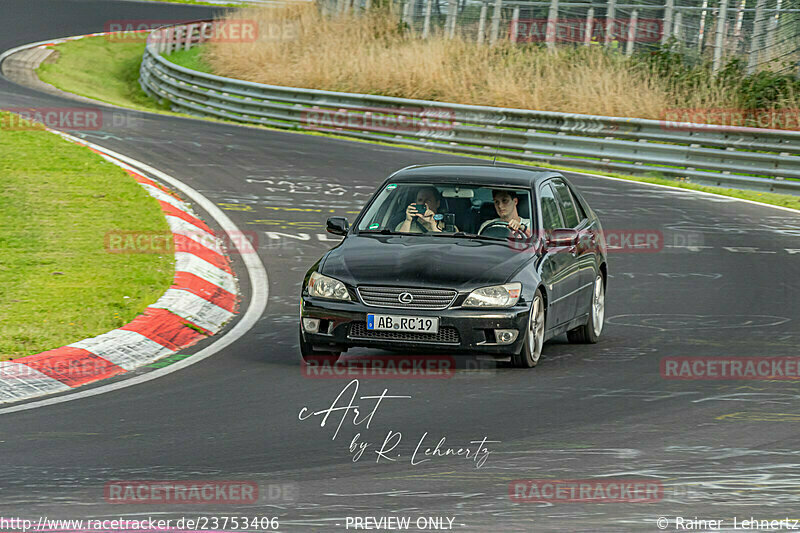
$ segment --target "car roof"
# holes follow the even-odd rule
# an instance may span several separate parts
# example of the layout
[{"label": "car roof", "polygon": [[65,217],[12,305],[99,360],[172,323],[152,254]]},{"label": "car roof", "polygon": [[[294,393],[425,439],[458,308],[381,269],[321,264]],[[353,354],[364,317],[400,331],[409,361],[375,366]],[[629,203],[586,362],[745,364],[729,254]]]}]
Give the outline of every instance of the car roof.
[{"label": "car roof", "polygon": [[404,168],[396,172],[389,177],[389,181],[402,183],[407,182],[416,182],[422,179],[428,181],[432,179],[442,183],[478,183],[495,186],[517,186],[530,187],[542,180],[553,177],[562,177],[558,172],[546,171],[517,167],[495,165],[437,164],[435,165],[415,165]]}]

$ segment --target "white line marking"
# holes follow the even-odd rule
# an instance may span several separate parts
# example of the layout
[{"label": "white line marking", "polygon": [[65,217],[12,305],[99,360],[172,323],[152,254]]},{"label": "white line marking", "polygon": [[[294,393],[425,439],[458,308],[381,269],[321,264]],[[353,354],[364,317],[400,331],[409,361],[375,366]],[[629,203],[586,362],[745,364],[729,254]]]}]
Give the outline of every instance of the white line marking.
[{"label": "white line marking", "polygon": [[[215,236],[204,230],[180,218],[170,215],[165,216],[172,233],[181,235],[186,237],[198,245],[208,249],[216,253],[224,256],[225,253],[221,246],[219,241]],[[192,251],[197,251],[198,246],[193,246]]]},{"label": "white line marking", "polygon": [[174,353],[174,350],[169,349],[137,332],[128,330],[115,329],[106,333],[70,344],[69,346],[86,350],[127,370],[131,370],[140,367],[168,354]]},{"label": "white line marking", "polygon": [[187,213],[193,215],[190,206],[157,188],[147,183],[139,183],[150,195],[156,199],[170,204],[179,210]]},{"label": "white line marking", "polygon": [[216,305],[209,300],[190,292],[180,289],[168,289],[157,301],[148,307],[165,309],[182,318],[213,333],[217,332],[222,329],[222,325],[235,316],[232,312],[226,310]]},{"label": "white line marking", "polygon": [[176,259],[175,272],[186,272],[194,275],[233,294],[237,294],[237,284],[235,278],[230,274],[215,266],[196,255],[186,252],[175,252]]},{"label": "white line marking", "polygon": [[20,401],[45,394],[51,394],[70,390],[69,386],[29,366],[11,361],[0,362],[0,376],[3,382],[3,386],[0,390],[0,402]]},{"label": "white line marking", "polygon": [[199,362],[215,354],[243,337],[257,322],[267,307],[268,299],[268,279],[265,267],[249,241],[233,237],[242,233],[224,212],[199,192],[175,178],[164,173],[148,165],[98,145],[61,133],[67,139],[84,144],[121,160],[168,184],[182,193],[202,208],[222,227],[238,250],[247,269],[252,292],[248,308],[232,329],[192,356],[162,368],[121,381],[53,398],[46,399],[0,409],[0,414],[6,414],[38,408],[102,394],[122,389],[153,380],[180,370]]}]

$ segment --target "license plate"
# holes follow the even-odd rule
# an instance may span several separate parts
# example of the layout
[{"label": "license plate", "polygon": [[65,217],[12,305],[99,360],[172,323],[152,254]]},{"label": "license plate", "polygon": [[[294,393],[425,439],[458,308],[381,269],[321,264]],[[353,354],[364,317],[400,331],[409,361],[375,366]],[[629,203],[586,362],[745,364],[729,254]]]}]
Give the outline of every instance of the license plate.
[{"label": "license plate", "polygon": [[434,334],[438,333],[439,317],[422,317],[390,315],[367,314],[367,330],[383,331],[414,332],[429,333]]}]

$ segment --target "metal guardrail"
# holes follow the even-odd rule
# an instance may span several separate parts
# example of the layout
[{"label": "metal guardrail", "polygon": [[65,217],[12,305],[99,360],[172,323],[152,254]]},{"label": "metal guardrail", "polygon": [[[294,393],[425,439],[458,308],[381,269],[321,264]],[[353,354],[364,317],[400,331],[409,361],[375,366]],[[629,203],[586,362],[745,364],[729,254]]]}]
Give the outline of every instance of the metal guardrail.
[{"label": "metal guardrail", "polygon": [[156,29],[148,37],[140,73],[140,83],[145,92],[158,99],[170,102],[174,111],[273,127],[327,132],[352,137],[472,154],[503,156],[572,167],[644,175],[661,175],[711,185],[795,194],[800,194],[800,132],[684,123],[477,106],[267,85],[217,76],[187,69],[165,59],[162,54],[193,47],[208,40],[214,29],[212,21]]}]

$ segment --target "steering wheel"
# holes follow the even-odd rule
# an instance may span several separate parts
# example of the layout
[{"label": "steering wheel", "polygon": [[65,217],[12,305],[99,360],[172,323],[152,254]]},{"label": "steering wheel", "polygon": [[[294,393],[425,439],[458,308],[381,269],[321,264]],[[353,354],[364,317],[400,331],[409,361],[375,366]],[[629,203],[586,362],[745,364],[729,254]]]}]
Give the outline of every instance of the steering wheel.
[{"label": "steering wheel", "polygon": [[508,222],[502,221],[493,221],[485,226],[478,234],[481,235],[485,234],[488,230],[496,228],[502,228],[506,229],[507,233],[506,235],[502,235],[501,237],[506,237],[516,239],[525,239],[527,236],[521,228],[514,230],[509,227]]}]

